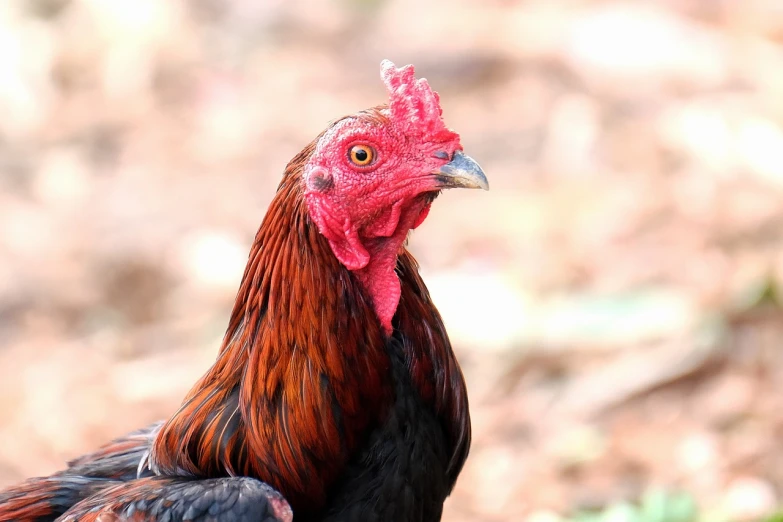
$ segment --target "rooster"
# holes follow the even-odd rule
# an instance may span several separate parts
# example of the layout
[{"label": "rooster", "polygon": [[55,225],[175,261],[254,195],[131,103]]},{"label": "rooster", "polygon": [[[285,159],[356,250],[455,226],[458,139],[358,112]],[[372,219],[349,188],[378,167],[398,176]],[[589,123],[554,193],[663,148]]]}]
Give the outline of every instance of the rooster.
[{"label": "rooster", "polygon": [[49,477],[32,479],[0,493],[0,521],[308,521],[430,522],[440,520],[444,500],[450,494],[468,454],[471,432],[466,385],[440,316],[405,245],[408,234],[425,220],[433,201],[443,188],[488,188],[488,181],[478,164],[462,152],[459,135],[445,127],[438,96],[424,79],[415,79],[413,66],[399,68],[384,60],[380,72],[389,94],[389,103],[335,121],[288,164],[281,183],[257,233],[216,362],[187,394],[179,410],[168,420],[120,438],[92,453],[70,462],[67,469]]}]

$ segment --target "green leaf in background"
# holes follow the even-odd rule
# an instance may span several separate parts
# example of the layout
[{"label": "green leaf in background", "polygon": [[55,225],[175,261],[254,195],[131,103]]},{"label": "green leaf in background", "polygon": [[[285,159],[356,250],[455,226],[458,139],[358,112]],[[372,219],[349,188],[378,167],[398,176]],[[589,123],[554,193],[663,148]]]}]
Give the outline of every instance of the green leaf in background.
[{"label": "green leaf in background", "polygon": [[676,492],[672,493],[657,489],[654,489],[647,492],[642,500],[642,504],[643,518],[644,522],[688,522],[697,520],[698,516],[698,510],[694,499],[690,494],[682,492]]},{"label": "green leaf in background", "polygon": [[[638,505],[625,501],[619,501],[607,506],[603,510],[595,511],[579,511],[564,519],[565,522],[700,522],[709,520],[711,522],[721,522],[720,517],[703,517],[700,513],[692,495],[685,492],[669,492],[663,489],[655,488],[647,491],[643,496]],[[782,518],[773,522],[783,522]]]},{"label": "green leaf in background", "polygon": [[601,522],[647,522],[643,517],[638,507],[635,506],[627,502],[621,502],[610,506],[602,513]]},{"label": "green leaf in background", "polygon": [[741,312],[746,312],[766,307],[770,307],[779,308],[783,307],[783,300],[781,296],[778,282],[773,274],[768,274],[742,290],[735,298],[735,308]]},{"label": "green leaf in background", "polygon": [[767,518],[765,518],[763,522],[783,522],[783,511],[779,511],[779,512],[773,514]]}]

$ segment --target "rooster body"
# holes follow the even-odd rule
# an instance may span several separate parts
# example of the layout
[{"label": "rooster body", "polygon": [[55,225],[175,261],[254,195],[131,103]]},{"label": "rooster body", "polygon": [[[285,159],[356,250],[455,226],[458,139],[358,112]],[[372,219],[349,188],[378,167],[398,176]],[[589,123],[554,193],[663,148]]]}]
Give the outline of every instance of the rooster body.
[{"label": "rooster body", "polygon": [[455,187],[487,188],[486,179],[477,164],[461,153],[458,135],[444,127],[437,95],[424,80],[415,80],[412,67],[399,69],[384,61],[381,74],[390,92],[390,103],[335,122],[291,161],[256,236],[217,361],[188,393],[180,409],[167,421],[121,438],[96,452],[71,462],[68,469],[51,477],[31,480],[0,494],[0,521],[107,521],[254,520],[418,522],[439,521],[444,501],[452,489],[469,451],[470,424],[465,384],[440,317],[404,243],[409,231],[422,223],[440,189]]}]

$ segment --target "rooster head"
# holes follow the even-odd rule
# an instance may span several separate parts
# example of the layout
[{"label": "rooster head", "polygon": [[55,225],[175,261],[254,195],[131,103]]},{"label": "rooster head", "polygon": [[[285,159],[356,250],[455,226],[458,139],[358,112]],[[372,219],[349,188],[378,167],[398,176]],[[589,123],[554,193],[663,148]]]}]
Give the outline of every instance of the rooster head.
[{"label": "rooster head", "polygon": [[381,75],[389,94],[388,104],[340,119],[321,135],[303,171],[304,194],[310,216],[328,241],[335,256],[347,269],[356,273],[370,295],[380,320],[387,333],[391,332],[391,322],[399,300],[399,283],[394,272],[396,257],[409,231],[421,224],[428,214],[431,203],[443,188],[488,188],[488,181],[478,164],[462,152],[459,135],[445,127],[437,93],[432,90],[425,79],[415,79],[413,65],[397,68],[388,59],[381,63]]}]

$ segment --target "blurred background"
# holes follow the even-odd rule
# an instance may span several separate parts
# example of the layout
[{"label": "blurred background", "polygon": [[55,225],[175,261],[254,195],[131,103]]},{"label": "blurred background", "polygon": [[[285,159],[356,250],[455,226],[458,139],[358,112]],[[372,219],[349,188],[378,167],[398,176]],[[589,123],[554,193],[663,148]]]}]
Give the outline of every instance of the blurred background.
[{"label": "blurred background", "polygon": [[0,4],[0,418],[0,486],[61,468],[64,462],[119,434],[169,415],[215,357],[250,245],[286,162],[335,118],[385,101],[378,62],[412,63],[441,95],[446,122],[461,133],[465,150],[482,164],[493,186],[491,192],[457,191],[445,193],[410,242],[436,303],[441,309],[468,380],[474,427],[473,451],[444,515],[444,521],[624,521],[757,520],[774,512],[783,497],[783,316],[779,297],[783,276],[783,3],[778,0],[540,1],[486,0],[277,0],[6,0]]}]

